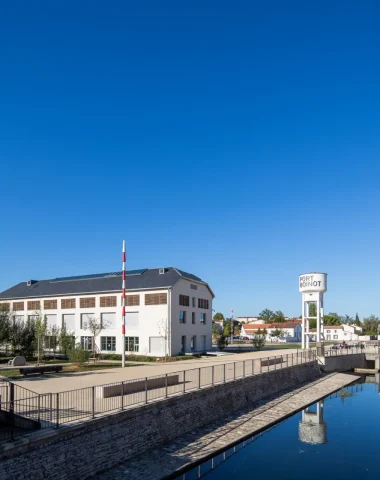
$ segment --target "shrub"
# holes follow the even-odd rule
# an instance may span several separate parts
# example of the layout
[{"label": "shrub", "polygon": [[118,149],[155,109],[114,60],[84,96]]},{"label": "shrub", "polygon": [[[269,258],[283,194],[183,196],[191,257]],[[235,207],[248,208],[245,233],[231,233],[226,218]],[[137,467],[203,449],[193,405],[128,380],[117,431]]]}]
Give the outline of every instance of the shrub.
[{"label": "shrub", "polygon": [[87,362],[88,362],[90,356],[90,352],[86,350],[83,349],[81,345],[76,345],[75,348],[71,349],[68,353],[69,361],[74,364],[78,365],[82,365]]}]

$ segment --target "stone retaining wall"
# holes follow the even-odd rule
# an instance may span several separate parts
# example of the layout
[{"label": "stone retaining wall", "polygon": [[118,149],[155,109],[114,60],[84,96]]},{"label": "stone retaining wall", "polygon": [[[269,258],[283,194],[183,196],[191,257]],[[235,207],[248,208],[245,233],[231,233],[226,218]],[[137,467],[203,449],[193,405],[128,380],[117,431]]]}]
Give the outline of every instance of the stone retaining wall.
[{"label": "stone retaining wall", "polygon": [[314,380],[321,375],[317,361],[307,363],[266,373],[187,393],[183,396],[174,397],[154,403],[95,419],[80,425],[73,425],[54,430],[44,430],[29,437],[21,439],[0,449],[0,476],[1,480],[20,479],[59,479],[88,478],[136,455],[176,438],[193,429],[207,424],[219,418],[224,414],[231,412],[257,401]]}]

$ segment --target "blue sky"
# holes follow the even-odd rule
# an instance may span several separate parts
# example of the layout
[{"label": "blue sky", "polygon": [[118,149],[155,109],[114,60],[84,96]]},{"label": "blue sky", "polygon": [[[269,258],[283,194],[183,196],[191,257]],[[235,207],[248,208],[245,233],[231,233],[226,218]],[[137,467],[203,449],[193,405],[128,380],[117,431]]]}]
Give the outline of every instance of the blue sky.
[{"label": "blue sky", "polygon": [[127,239],[129,269],[173,265],[205,278],[216,293],[214,308],[228,314],[233,307],[236,315],[254,315],[264,308],[280,309],[290,316],[301,314],[297,275],[311,270],[329,273],[329,290],[325,298],[326,310],[355,315],[379,314],[380,266],[379,246],[380,58],[379,2],[372,1],[270,2],[241,1],[41,2],[3,2],[0,6],[0,174],[1,180],[0,291],[22,280],[119,270],[121,239]]}]

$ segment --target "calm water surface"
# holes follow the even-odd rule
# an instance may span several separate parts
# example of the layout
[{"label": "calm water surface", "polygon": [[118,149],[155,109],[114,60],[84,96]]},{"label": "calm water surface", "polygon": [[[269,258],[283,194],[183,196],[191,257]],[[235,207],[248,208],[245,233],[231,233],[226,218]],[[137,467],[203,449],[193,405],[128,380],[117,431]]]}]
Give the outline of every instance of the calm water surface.
[{"label": "calm water surface", "polygon": [[240,444],[234,449],[230,449],[211,460],[181,475],[178,479],[193,480],[200,478],[207,480],[224,479],[294,480],[355,479],[360,480],[375,479],[380,480],[380,402],[379,385],[375,383],[375,377],[368,377],[355,385],[348,387],[284,421],[273,428]]}]

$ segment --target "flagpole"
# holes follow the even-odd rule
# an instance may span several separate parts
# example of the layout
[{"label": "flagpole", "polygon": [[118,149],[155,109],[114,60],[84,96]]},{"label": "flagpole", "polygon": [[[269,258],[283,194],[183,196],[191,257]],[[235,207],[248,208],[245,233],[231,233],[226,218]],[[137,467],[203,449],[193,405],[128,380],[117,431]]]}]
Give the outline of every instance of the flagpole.
[{"label": "flagpole", "polygon": [[125,315],[126,317],[125,311],[126,289],[126,249],[125,240],[123,240],[122,249],[122,367],[125,367]]}]

